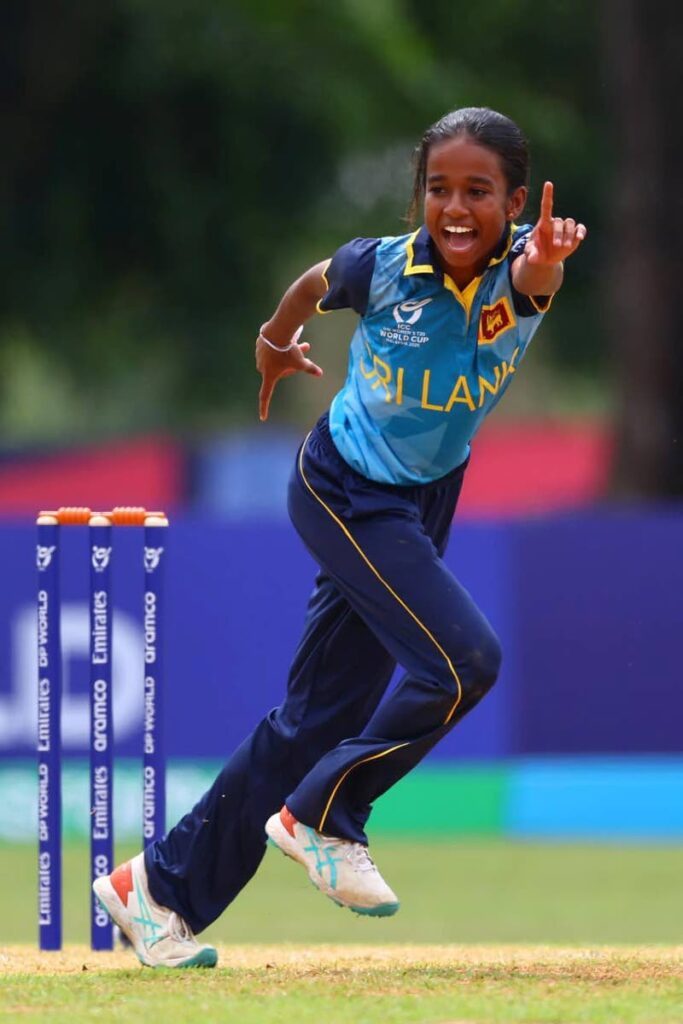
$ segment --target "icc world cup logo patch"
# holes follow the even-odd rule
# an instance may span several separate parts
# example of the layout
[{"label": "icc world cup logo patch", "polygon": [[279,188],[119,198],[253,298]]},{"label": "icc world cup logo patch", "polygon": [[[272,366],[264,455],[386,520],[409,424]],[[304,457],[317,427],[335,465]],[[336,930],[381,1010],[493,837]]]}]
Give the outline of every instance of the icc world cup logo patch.
[{"label": "icc world cup logo patch", "polygon": [[494,304],[482,307],[479,325],[478,344],[483,345],[492,344],[501,334],[514,326],[516,322],[508,301],[506,297],[503,297]]},{"label": "icc world cup logo patch", "polygon": [[432,301],[432,297],[418,301],[414,300],[408,300],[398,304],[393,309],[393,316],[397,325],[415,325],[421,317],[423,308]]}]

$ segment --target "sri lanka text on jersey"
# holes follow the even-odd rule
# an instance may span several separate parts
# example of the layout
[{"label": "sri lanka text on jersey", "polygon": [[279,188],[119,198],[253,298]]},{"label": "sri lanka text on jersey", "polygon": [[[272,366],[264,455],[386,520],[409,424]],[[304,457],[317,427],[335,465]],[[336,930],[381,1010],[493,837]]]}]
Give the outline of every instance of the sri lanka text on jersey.
[{"label": "sri lanka text on jersey", "polygon": [[430,393],[433,389],[430,368],[424,369],[416,381],[406,374],[405,367],[398,366],[394,375],[390,366],[367,347],[369,367],[362,357],[359,362],[360,372],[365,379],[372,382],[370,386],[373,391],[382,386],[386,402],[401,405],[406,395],[419,396],[421,408],[449,414],[456,403],[465,405],[473,412],[483,407],[488,395],[496,396],[508,378],[516,372],[515,362],[519,353],[519,347],[515,348],[509,361],[504,360],[493,366],[493,378],[479,375],[473,387],[465,374],[460,374],[452,380],[448,399],[444,405],[437,404]]}]

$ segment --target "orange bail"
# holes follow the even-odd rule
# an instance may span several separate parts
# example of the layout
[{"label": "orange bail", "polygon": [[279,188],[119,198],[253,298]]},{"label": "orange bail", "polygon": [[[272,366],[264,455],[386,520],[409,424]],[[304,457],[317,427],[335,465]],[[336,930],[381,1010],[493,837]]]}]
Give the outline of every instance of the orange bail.
[{"label": "orange bail", "polygon": [[110,511],[93,513],[89,507],[62,507],[53,511],[41,511],[38,518],[46,516],[56,519],[59,525],[88,525],[92,515],[100,515],[108,519],[113,525],[124,526],[143,526],[148,517],[156,517],[164,519],[166,515],[161,511],[148,512],[144,507],[134,506],[117,506]]},{"label": "orange bail", "polygon": [[149,516],[156,516],[163,517],[164,513],[159,511],[149,512],[143,507],[125,506],[117,506],[108,513],[105,513],[114,525],[125,526],[141,526],[145,524],[145,519]]},{"label": "orange bail", "polygon": [[91,510],[86,507],[61,507],[57,510],[53,511],[40,511],[39,517],[47,516],[54,517],[57,521],[59,525],[87,525],[92,514]]}]

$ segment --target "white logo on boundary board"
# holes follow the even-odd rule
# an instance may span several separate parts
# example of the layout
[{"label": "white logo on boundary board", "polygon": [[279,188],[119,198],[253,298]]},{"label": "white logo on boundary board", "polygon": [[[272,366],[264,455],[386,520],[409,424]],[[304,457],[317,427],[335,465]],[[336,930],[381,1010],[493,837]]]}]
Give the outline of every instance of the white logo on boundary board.
[{"label": "white logo on boundary board", "polygon": [[51,563],[53,554],[56,548],[55,545],[48,546],[38,545],[36,560],[38,570],[43,571],[48,568]]},{"label": "white logo on boundary board", "polygon": [[[0,693],[0,751],[22,745],[35,746],[37,731],[37,694],[38,678],[35,605],[29,604],[19,608],[11,623],[10,693]],[[132,615],[116,610],[113,619],[113,702],[114,730],[117,740],[124,740],[140,728],[143,717],[143,689],[141,679],[144,663],[144,640],[142,628]],[[89,607],[87,603],[64,602],[61,611],[61,627],[63,662],[63,696],[62,735],[64,748],[86,752],[89,745],[89,697],[86,691],[73,692],[71,681],[72,667],[75,662],[88,663],[90,640]]]},{"label": "white logo on boundary board", "polygon": [[92,545],[92,565],[96,573],[102,573],[109,564],[112,548]]},{"label": "white logo on boundary board", "polygon": [[144,551],[144,568],[146,572],[151,572],[158,568],[164,548],[162,547],[155,548],[145,546]]}]

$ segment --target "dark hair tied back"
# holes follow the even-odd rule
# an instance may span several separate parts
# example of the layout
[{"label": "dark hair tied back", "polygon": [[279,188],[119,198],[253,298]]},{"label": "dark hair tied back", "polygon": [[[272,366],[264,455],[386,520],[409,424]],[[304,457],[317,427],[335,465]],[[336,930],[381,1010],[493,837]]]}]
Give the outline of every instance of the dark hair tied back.
[{"label": "dark hair tied back", "polygon": [[426,171],[428,156],[432,146],[458,136],[465,136],[498,154],[510,193],[520,186],[529,186],[529,156],[527,140],[517,125],[510,118],[488,108],[466,107],[449,112],[428,128],[415,151],[415,171],[412,197],[408,214],[410,221],[414,222],[419,216],[426,185]]}]

